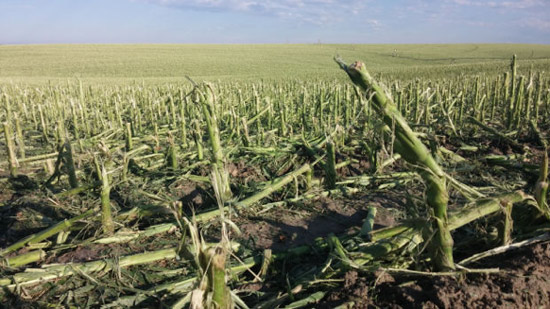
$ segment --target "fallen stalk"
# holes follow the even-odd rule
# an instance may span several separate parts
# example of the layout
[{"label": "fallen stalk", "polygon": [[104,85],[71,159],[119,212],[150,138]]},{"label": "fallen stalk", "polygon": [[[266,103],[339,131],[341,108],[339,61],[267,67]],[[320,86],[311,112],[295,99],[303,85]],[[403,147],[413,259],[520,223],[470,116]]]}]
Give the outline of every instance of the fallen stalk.
[{"label": "fallen stalk", "polygon": [[0,256],[3,256],[11,252],[13,252],[23,247],[28,244],[38,243],[62,231],[66,231],[76,222],[91,216],[95,213],[95,209],[91,209],[80,215],[70,219],[66,219],[47,229],[43,231],[36,234],[30,235],[19,241],[13,244],[0,252]]},{"label": "fallen stalk", "polygon": [[[456,229],[473,221],[501,210],[502,204],[510,203],[514,204],[529,198],[524,192],[520,191],[506,194],[496,197],[488,199],[479,199],[474,205],[470,207],[467,206],[460,210],[455,212],[451,212],[449,218],[449,228],[452,230]],[[395,226],[372,231],[370,234],[372,241],[376,241],[392,237],[402,233],[407,230],[414,229],[414,227],[419,224],[413,222]]]},{"label": "fallen stalk", "polygon": [[513,149],[521,153],[524,153],[525,151],[524,147],[520,144],[503,134],[495,129],[488,126],[482,123],[476,119],[470,116],[467,119],[467,120],[478,126],[489,133],[490,133],[497,137],[497,138],[511,146]]},{"label": "fallen stalk", "polygon": [[417,170],[426,184],[426,202],[430,208],[432,219],[432,228],[436,233],[431,245],[432,261],[437,269],[442,270],[454,269],[453,252],[453,240],[448,225],[447,207],[448,201],[448,194],[446,188],[446,180],[444,172],[428,150],[413,131],[386,90],[369,74],[364,63],[356,62],[348,66],[340,59],[335,59],[341,69],[345,71],[353,83],[361,88],[381,117],[387,127],[392,129],[395,140],[394,145],[395,150],[408,162],[418,167]]},{"label": "fallen stalk", "polygon": [[94,261],[90,262],[48,266],[41,266],[44,268],[32,270],[28,269],[24,272],[14,274],[7,285],[5,281],[0,281],[1,286],[13,292],[17,287],[37,284],[46,281],[54,280],[80,273],[90,273],[102,271],[105,272],[112,270],[115,264],[121,267],[127,267],[135,265],[144,264],[166,259],[173,259],[177,257],[176,248],[170,248],[156,251],[143,253],[120,257],[116,262],[114,258],[101,261]]},{"label": "fallen stalk", "polygon": [[245,208],[257,202],[273,193],[292,181],[294,180],[294,178],[310,170],[311,166],[308,164],[304,164],[303,166],[296,170],[286,175],[273,180],[271,184],[267,185],[266,188],[259,192],[234,204],[234,207],[237,209]]},{"label": "fallen stalk", "polygon": [[4,260],[0,260],[0,267],[17,267],[36,262],[42,260],[46,255],[43,250],[35,250],[26,253],[11,257],[4,258]]},{"label": "fallen stalk", "polygon": [[495,255],[514,250],[533,244],[541,242],[550,240],[550,233],[545,233],[530,239],[515,243],[491,249],[484,252],[478,253],[470,257],[463,260],[458,263],[460,265],[467,265],[485,258]]}]

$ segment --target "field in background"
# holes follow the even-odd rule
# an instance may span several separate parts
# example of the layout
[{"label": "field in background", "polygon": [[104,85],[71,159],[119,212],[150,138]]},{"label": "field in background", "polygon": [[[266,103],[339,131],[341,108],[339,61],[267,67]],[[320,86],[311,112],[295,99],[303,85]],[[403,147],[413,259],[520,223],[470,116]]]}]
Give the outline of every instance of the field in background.
[{"label": "field in background", "polygon": [[301,79],[312,80],[321,79],[325,80],[344,79],[332,61],[333,56],[339,54],[345,59],[365,61],[373,73],[382,73],[384,78],[407,80],[418,78],[434,78],[464,74],[499,74],[508,69],[510,57],[514,53],[518,55],[520,72],[524,73],[532,67],[538,71],[550,71],[550,45],[486,44],[421,45],[310,45],[26,45],[0,46],[0,83],[10,83],[43,84],[49,82],[63,82],[80,78],[86,83],[114,84],[126,84],[134,82],[153,84],[181,81],[185,75],[197,80],[232,80],[251,81],[260,79],[277,80]]}]

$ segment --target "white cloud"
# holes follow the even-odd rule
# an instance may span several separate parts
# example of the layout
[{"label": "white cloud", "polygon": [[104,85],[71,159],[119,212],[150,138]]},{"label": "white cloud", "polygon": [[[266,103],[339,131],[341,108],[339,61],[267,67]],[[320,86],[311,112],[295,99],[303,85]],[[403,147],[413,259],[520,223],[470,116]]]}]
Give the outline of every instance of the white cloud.
[{"label": "white cloud", "polygon": [[296,20],[316,24],[334,23],[340,21],[344,21],[351,15],[360,15],[365,12],[367,1],[355,0],[249,0],[150,0],[141,0],[151,3],[180,8],[187,9],[222,11],[231,11],[252,13],[275,16],[286,19]]},{"label": "white cloud", "polygon": [[543,6],[549,6],[550,2],[547,0],[526,0],[504,1],[500,0],[496,1],[470,0],[453,0],[454,3],[460,5],[478,6],[487,7],[497,8],[516,9],[524,9]]},{"label": "white cloud", "polygon": [[529,18],[531,19],[527,19],[520,22],[520,25],[536,29],[547,32],[550,32],[550,21],[546,19],[534,18]]}]

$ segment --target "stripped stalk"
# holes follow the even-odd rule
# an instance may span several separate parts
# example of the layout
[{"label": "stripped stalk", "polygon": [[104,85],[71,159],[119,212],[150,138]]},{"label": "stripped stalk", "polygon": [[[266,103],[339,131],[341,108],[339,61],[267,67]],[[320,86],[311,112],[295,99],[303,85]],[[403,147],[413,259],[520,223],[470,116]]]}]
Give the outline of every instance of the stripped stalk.
[{"label": "stripped stalk", "polygon": [[542,160],[538,179],[535,188],[535,198],[541,211],[547,219],[550,219],[550,211],[547,200],[547,196],[549,185],[547,178],[548,174],[548,167],[549,163],[548,154],[548,149],[545,149],[544,155]]},{"label": "stripped stalk", "polygon": [[30,235],[10,246],[0,252],[0,256],[3,256],[11,252],[14,252],[28,244],[33,244],[38,243],[60,232],[68,229],[76,222],[85,218],[89,217],[96,212],[92,209],[91,209],[80,215],[70,219],[66,219],[43,231],[36,234]]},{"label": "stripped stalk", "polygon": [[15,177],[17,174],[18,164],[15,152],[15,147],[13,141],[13,136],[10,124],[8,122],[4,122],[3,127],[6,145],[7,147],[7,153],[9,161],[9,165],[10,175],[11,177]]},{"label": "stripped stalk", "polygon": [[108,235],[112,235],[114,232],[114,228],[110,200],[110,192],[111,188],[110,181],[110,176],[105,166],[107,164],[100,163],[97,157],[94,157],[94,161],[96,172],[101,183],[101,187],[100,196],[101,204],[102,224],[103,232]]},{"label": "stripped stalk", "polygon": [[110,197],[109,198],[111,188],[109,182],[109,177],[105,168],[105,166],[102,166],[101,179],[102,184],[101,189],[101,197],[102,219],[102,224],[104,233],[111,235],[114,231],[114,229],[111,212]]},{"label": "stripped stalk", "polygon": [[126,128],[125,135],[125,148],[126,152],[128,152],[132,150],[133,146],[132,138],[132,134],[131,123],[126,123],[125,128]]},{"label": "stripped stalk", "polygon": [[178,168],[177,155],[177,151],[174,140],[174,137],[170,134],[168,138],[169,146],[167,150],[166,159],[166,164],[170,169],[175,170]]},{"label": "stripped stalk", "polygon": [[19,152],[20,162],[26,157],[24,140],[23,133],[20,120],[17,114],[15,114],[16,137],[16,142]]},{"label": "stripped stalk", "polygon": [[503,215],[504,219],[503,221],[503,225],[500,231],[501,246],[502,245],[507,245],[512,242],[511,235],[513,227],[513,222],[511,214],[512,214],[512,208],[513,204],[510,202],[506,202],[506,203],[503,207]]},{"label": "stripped stalk", "polygon": [[218,127],[218,121],[215,112],[215,99],[213,91],[210,85],[207,85],[207,92],[205,98],[203,94],[200,100],[202,111],[206,121],[208,134],[212,153],[211,162],[215,171],[220,177],[216,178],[220,181],[219,186],[224,200],[228,200],[233,196],[230,187],[228,171],[225,168],[225,159],[221,145],[219,128]]},{"label": "stripped stalk", "polygon": [[476,119],[472,117],[468,117],[467,120],[483,129],[483,130],[488,132],[499,138],[501,141],[506,143],[512,147],[515,150],[521,153],[524,153],[525,151],[524,147],[516,141],[510,138],[497,130],[490,127],[482,123]]},{"label": "stripped stalk", "polygon": [[43,250],[34,250],[32,251],[3,259],[5,260],[0,260],[0,267],[17,267],[36,262],[41,260],[45,258],[46,254]]},{"label": "stripped stalk", "polygon": [[64,161],[69,179],[69,183],[72,189],[78,188],[79,186],[78,180],[76,174],[76,170],[73,158],[71,143],[68,140],[64,145]]},{"label": "stripped stalk", "polygon": [[521,112],[523,108],[522,108],[524,103],[523,102],[524,92],[525,76],[521,76],[520,79],[519,83],[517,86],[516,96],[515,101],[513,113],[513,126],[516,130],[520,127],[521,121]]},{"label": "stripped stalk", "polygon": [[245,199],[235,203],[235,208],[244,208],[249,206],[259,201],[263,198],[267,196],[281,188],[285,185],[291,182],[297,176],[307,172],[311,170],[310,164],[306,164],[298,169],[286,175],[273,180],[271,184],[261,191]]},{"label": "stripped stalk", "polygon": [[173,259],[177,257],[175,248],[169,248],[156,251],[141,253],[119,257],[116,261],[114,259],[100,260],[82,263],[74,263],[57,265],[53,265],[37,271],[20,272],[13,275],[11,280],[5,284],[0,283],[0,286],[14,292],[16,287],[25,286],[41,283],[47,281],[54,280],[80,273],[92,273],[101,271],[106,272],[112,270],[115,266],[122,267],[127,267],[135,265],[150,263],[167,259]]},{"label": "stripped stalk", "polygon": [[507,109],[507,122],[506,124],[508,129],[510,129],[513,123],[513,116],[515,95],[516,87],[515,88],[516,83],[515,83],[517,71],[517,57],[514,53],[512,60],[510,64],[511,74],[510,83],[506,85],[508,86],[509,84],[510,88]]},{"label": "stripped stalk", "polygon": [[225,266],[226,256],[222,248],[212,248],[208,250],[209,261],[211,261],[208,275],[210,276],[212,292],[212,299],[215,304],[216,302],[217,308],[228,309],[233,307],[231,302],[231,298],[230,291],[226,284],[225,275]]},{"label": "stripped stalk", "polygon": [[369,235],[372,232],[374,224],[374,220],[377,212],[377,208],[371,205],[368,209],[367,217],[364,222],[362,226],[360,234],[364,237]]},{"label": "stripped stalk", "polygon": [[326,189],[330,190],[335,188],[336,186],[336,176],[337,176],[336,172],[335,153],[335,149],[334,145],[332,141],[328,141],[326,145],[327,158],[326,159],[325,170],[326,176],[325,181],[325,185]]},{"label": "stripped stalk", "polygon": [[202,135],[200,130],[200,126],[199,122],[195,120],[194,123],[195,127],[193,131],[193,138],[195,143],[197,154],[197,159],[201,162],[204,158],[204,153],[202,143]]},{"label": "stripped stalk", "polygon": [[372,102],[374,106],[382,116],[387,126],[395,128],[395,149],[407,162],[420,167],[419,172],[427,187],[426,195],[428,204],[431,208],[434,219],[432,226],[436,232],[435,236],[432,242],[432,258],[435,268],[439,270],[445,270],[454,269],[453,254],[453,240],[448,225],[447,210],[448,196],[445,181],[445,174],[441,168],[436,162],[426,147],[417,137],[407,123],[386,91],[371,77],[363,63],[357,62],[349,66],[340,60],[336,59],[341,68],[348,74],[352,81],[366,92],[367,97],[372,97]]}]

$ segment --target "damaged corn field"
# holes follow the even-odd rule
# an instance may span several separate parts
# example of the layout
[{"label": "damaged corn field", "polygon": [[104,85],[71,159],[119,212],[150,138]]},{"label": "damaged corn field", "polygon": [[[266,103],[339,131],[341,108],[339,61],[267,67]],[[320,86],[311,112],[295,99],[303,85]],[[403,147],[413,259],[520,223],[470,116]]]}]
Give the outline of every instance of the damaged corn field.
[{"label": "damaged corn field", "polygon": [[459,75],[461,64],[446,66],[455,73],[415,76],[412,68],[406,78],[370,70],[369,59],[328,58],[330,69],[320,78],[234,80],[181,76],[169,82],[105,84],[74,78],[40,84],[0,83],[0,295],[2,306],[38,308],[380,308],[550,307],[550,209],[548,203],[548,143],[550,128],[550,83],[548,58],[528,61],[511,54],[488,72],[471,70]]}]

